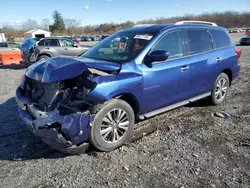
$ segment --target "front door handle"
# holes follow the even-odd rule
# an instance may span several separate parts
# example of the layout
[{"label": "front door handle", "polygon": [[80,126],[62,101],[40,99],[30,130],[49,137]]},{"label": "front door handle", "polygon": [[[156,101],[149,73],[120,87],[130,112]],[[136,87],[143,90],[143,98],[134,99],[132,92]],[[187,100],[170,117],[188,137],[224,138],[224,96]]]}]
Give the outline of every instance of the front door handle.
[{"label": "front door handle", "polygon": [[217,57],[216,60],[218,62],[220,62],[222,59],[223,58]]},{"label": "front door handle", "polygon": [[65,48],[65,50],[68,50],[68,48]]},{"label": "front door handle", "polygon": [[185,71],[189,69],[189,66],[184,65],[186,66],[181,67],[181,71]]}]

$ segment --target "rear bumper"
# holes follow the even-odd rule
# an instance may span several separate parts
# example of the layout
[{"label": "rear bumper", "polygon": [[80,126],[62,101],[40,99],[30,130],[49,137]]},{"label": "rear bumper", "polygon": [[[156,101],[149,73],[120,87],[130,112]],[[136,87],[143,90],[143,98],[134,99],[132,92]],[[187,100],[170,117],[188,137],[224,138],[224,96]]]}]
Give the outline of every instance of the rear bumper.
[{"label": "rear bumper", "polygon": [[21,119],[25,122],[28,129],[35,135],[41,138],[46,144],[59,151],[71,154],[76,154],[85,152],[89,146],[88,139],[90,131],[90,124],[93,118],[92,116],[84,114],[76,113],[68,115],[62,116],[56,111],[50,112],[44,112],[40,111],[34,107],[31,106],[29,100],[21,95],[17,88],[16,95],[16,100],[19,107],[18,109]]}]

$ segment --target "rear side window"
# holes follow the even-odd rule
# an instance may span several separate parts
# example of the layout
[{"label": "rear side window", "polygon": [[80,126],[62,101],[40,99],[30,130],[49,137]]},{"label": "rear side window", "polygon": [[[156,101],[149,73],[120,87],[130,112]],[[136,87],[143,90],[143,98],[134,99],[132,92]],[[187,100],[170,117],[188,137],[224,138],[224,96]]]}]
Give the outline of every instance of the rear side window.
[{"label": "rear side window", "polygon": [[166,34],[165,36],[161,38],[157,44],[153,47],[153,51],[158,50],[162,50],[167,51],[169,52],[169,56],[168,59],[182,57],[183,55],[183,44],[182,35],[181,31],[177,30],[179,31],[174,31]]},{"label": "rear side window", "polygon": [[74,42],[67,40],[63,39],[62,41],[61,39],[62,45],[62,46],[69,47],[73,47],[74,43]]},{"label": "rear side window", "polygon": [[202,53],[213,49],[212,43],[212,39],[211,36],[207,30],[203,29],[187,29],[186,31],[188,39],[189,48],[189,54],[193,54]]},{"label": "rear side window", "polygon": [[229,37],[224,31],[218,30],[210,30],[211,33],[214,39],[216,47],[217,48],[225,47],[230,45],[231,41]]},{"label": "rear side window", "polygon": [[59,40],[57,39],[46,39],[45,42],[45,46],[61,46],[59,44]]}]

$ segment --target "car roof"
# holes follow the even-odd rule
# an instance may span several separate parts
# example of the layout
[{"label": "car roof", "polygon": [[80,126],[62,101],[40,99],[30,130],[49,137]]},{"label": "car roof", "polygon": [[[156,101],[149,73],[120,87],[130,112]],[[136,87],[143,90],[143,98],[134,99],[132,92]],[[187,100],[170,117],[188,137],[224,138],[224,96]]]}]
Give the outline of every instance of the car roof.
[{"label": "car roof", "polygon": [[64,39],[65,38],[66,39],[68,37],[45,37],[40,39]]},{"label": "car roof", "polygon": [[164,30],[171,27],[182,28],[201,28],[220,29],[224,29],[224,28],[219,26],[215,26],[204,24],[195,24],[191,23],[193,24],[182,24],[178,25],[172,24],[145,24],[137,25],[133,27],[119,31],[122,32],[140,32],[153,33],[155,34]]},{"label": "car roof", "polygon": [[42,38],[39,40],[48,39],[56,39],[61,40],[62,39],[71,40],[69,38],[65,37],[44,37],[46,38]]},{"label": "car roof", "polygon": [[140,24],[142,25],[137,25],[133,27],[119,31],[122,32],[141,32],[156,33],[160,31],[165,28],[170,26],[174,24],[155,24],[157,25],[151,24]]}]

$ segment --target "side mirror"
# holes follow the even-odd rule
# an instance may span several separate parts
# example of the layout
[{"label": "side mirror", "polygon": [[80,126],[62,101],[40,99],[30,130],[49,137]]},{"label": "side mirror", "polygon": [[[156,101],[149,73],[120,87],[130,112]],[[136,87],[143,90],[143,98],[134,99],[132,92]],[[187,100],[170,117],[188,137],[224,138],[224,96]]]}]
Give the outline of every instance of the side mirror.
[{"label": "side mirror", "polygon": [[168,59],[169,53],[168,51],[160,50],[156,50],[151,52],[146,56],[145,60],[146,64],[151,63],[157,61],[164,61]]},{"label": "side mirror", "polygon": [[73,47],[77,47],[79,46],[75,43],[74,42]]}]

